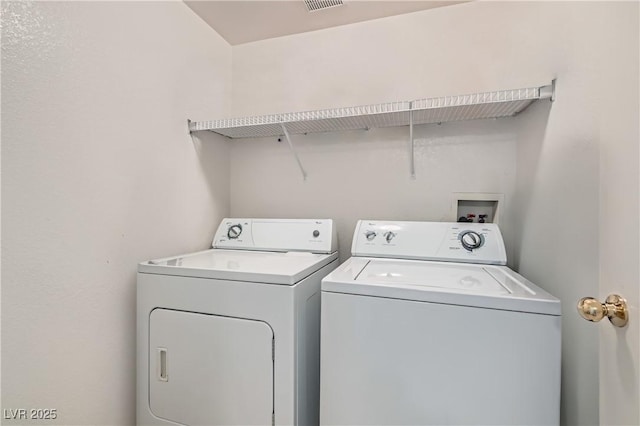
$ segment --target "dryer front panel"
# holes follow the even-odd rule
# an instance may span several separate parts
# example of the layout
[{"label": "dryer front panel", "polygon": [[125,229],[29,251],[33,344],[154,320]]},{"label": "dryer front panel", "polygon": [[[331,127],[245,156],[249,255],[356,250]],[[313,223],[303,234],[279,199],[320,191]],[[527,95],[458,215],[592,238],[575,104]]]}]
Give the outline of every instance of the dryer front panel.
[{"label": "dryer front panel", "polygon": [[149,401],[151,413],[160,418],[185,425],[212,425],[217,424],[232,425],[271,424],[273,412],[273,332],[269,325],[261,321],[234,318],[164,309],[154,309],[150,315],[149,346]]}]

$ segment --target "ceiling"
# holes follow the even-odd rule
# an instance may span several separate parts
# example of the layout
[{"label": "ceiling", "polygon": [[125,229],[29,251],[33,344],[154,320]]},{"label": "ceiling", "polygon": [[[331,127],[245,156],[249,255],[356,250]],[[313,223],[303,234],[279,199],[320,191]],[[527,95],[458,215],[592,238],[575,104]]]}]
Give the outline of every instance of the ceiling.
[{"label": "ceiling", "polygon": [[187,5],[231,45],[236,45],[266,39],[316,30],[429,9],[463,3],[471,0],[454,1],[416,0],[409,1],[397,0],[345,0],[343,5],[325,9],[309,12],[303,0],[263,0],[259,1],[239,0],[184,0]]}]

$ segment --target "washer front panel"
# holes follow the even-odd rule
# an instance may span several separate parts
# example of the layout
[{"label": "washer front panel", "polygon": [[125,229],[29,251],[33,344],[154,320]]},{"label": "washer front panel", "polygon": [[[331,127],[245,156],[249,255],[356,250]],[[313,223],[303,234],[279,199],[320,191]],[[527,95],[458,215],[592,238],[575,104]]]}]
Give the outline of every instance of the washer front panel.
[{"label": "washer front panel", "polygon": [[499,310],[323,292],[321,323],[321,424],[328,425],[555,425],[559,424],[560,387],[561,317]]}]

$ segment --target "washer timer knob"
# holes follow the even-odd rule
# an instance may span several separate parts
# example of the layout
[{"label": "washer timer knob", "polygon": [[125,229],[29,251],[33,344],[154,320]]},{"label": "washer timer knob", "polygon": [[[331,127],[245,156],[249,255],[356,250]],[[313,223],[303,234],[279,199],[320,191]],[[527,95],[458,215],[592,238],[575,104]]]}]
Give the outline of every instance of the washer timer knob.
[{"label": "washer timer knob", "polygon": [[484,242],[484,238],[478,233],[474,231],[465,231],[460,234],[460,240],[462,245],[466,250],[471,251],[478,248],[482,246]]},{"label": "washer timer knob", "polygon": [[368,230],[365,232],[365,236],[368,241],[372,241],[377,235],[376,231]]},{"label": "washer timer knob", "polygon": [[387,243],[390,243],[391,241],[396,235],[394,232],[388,231],[383,234]]},{"label": "washer timer knob", "polygon": [[227,235],[229,239],[237,239],[240,235],[242,232],[242,225],[240,224],[236,224],[229,227]]}]

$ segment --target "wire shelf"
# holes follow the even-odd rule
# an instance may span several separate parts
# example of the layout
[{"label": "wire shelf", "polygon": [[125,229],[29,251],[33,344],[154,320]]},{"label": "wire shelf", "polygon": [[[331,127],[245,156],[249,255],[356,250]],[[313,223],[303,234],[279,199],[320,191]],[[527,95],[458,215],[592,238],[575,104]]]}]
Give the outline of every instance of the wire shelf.
[{"label": "wire shelf", "polygon": [[283,134],[281,124],[285,124],[290,134],[298,134],[350,130],[365,129],[377,127],[389,127],[406,125],[408,121],[410,106],[410,102],[394,102],[381,104],[299,112],[227,119],[190,123],[190,131],[197,131],[208,130],[232,138],[252,138],[259,137],[280,136]]},{"label": "wire shelf", "polygon": [[423,99],[412,102],[414,124],[422,124],[492,118],[498,118],[516,115],[527,107],[534,101],[540,98],[540,88],[535,88],[519,89],[480,93],[476,94]]},{"label": "wire shelf", "polygon": [[299,134],[403,126],[409,125],[412,114],[413,124],[441,123],[455,121],[505,117],[515,115],[527,108],[535,100],[553,97],[553,85],[548,86],[422,99],[361,106],[258,116],[195,122],[190,122],[189,131],[211,131],[234,139],[279,136],[283,135],[282,124],[290,134]]}]

